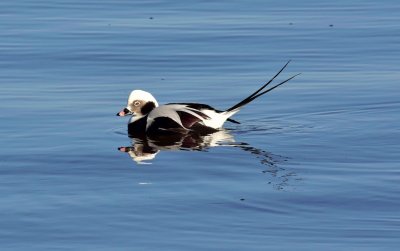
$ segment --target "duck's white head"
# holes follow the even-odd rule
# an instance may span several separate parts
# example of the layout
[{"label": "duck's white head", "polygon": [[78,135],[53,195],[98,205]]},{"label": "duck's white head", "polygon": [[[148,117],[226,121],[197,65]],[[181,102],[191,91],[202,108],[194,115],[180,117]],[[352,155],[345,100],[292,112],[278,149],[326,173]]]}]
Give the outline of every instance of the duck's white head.
[{"label": "duck's white head", "polygon": [[117,114],[117,116],[121,116],[134,115],[140,117],[146,115],[156,107],[158,107],[158,103],[154,97],[149,93],[141,90],[135,90],[130,93],[127,104],[127,106]]}]

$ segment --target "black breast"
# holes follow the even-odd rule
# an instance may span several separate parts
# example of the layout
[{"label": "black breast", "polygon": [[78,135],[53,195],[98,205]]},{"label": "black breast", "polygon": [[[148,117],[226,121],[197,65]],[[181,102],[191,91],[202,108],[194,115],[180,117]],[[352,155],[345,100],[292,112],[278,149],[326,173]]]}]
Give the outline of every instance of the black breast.
[{"label": "black breast", "polygon": [[144,136],[145,134],[146,128],[147,116],[145,116],[133,122],[128,124],[128,135],[131,137],[140,138]]}]

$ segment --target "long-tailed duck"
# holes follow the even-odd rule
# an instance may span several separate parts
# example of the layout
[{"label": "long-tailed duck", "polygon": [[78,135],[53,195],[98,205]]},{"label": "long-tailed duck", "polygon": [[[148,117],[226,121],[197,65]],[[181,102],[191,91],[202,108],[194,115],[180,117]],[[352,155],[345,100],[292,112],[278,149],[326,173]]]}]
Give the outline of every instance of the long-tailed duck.
[{"label": "long-tailed duck", "polygon": [[269,92],[292,79],[299,74],[293,76],[268,89],[264,89],[286,68],[290,61],[288,61],[273,77],[260,88],[249,96],[226,110],[222,111],[205,104],[191,103],[171,103],[163,105],[159,105],[155,98],[150,93],[140,90],[133,90],[129,96],[127,106],[116,115],[121,116],[133,115],[129,121],[128,128],[129,135],[143,135],[157,133],[186,133],[190,131],[196,131],[208,133],[214,132],[221,128],[226,121],[237,123],[239,122],[229,118],[236,113],[245,105],[257,98]]}]

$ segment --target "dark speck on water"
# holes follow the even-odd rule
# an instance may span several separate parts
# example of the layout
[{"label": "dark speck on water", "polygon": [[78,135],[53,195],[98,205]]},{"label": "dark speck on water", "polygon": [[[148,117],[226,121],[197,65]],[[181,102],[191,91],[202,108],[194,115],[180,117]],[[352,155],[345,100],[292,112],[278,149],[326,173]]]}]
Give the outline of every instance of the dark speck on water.
[{"label": "dark speck on water", "polygon": [[[400,2],[393,0],[337,1],[295,0],[275,1],[165,1],[35,1],[0,1],[0,135],[1,139],[0,164],[0,249],[5,251],[82,250],[344,250],[398,250],[400,243],[400,103],[399,98],[400,60]],[[135,88],[151,92],[161,104],[177,102],[199,102],[223,110],[235,104],[262,85],[289,59],[293,60],[277,81],[301,72],[302,74],[245,107],[232,118],[241,124],[226,123],[226,129],[211,135],[188,135],[171,139],[130,139],[127,134],[127,117],[115,116],[126,104],[128,94]]]}]

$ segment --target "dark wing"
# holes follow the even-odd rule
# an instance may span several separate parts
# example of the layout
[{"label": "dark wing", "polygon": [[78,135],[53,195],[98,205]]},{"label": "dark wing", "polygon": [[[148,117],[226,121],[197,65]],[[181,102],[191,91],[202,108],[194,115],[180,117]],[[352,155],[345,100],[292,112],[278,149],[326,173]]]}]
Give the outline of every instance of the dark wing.
[{"label": "dark wing", "polygon": [[[201,114],[197,113],[205,119],[207,119],[208,116],[203,113],[201,113],[201,110],[211,110],[216,112],[219,113],[224,112],[216,109],[207,104],[191,103],[170,103],[166,105],[172,104],[170,105],[184,105],[188,107],[196,110],[200,112]],[[232,122],[230,123],[240,124],[240,122],[230,118],[228,118],[227,121]]]},{"label": "dark wing", "polygon": [[147,122],[146,127],[146,132],[153,131],[161,130],[168,131],[172,130],[176,131],[176,129],[189,131],[193,125],[204,120],[209,119],[207,115],[200,111],[181,104],[166,104],[158,107],[152,110],[148,115],[146,121]]},{"label": "dark wing", "polygon": [[178,123],[172,119],[168,117],[156,117],[152,122],[150,126],[148,127],[147,132],[151,134],[154,133],[172,132],[175,133],[184,133],[188,130],[184,128]]},{"label": "dark wing", "polygon": [[[177,111],[177,112],[179,116],[183,126],[186,128],[191,128],[195,123],[203,121],[201,119],[189,113],[182,111]],[[198,114],[198,112],[195,113]]]},{"label": "dark wing", "polygon": [[193,103],[170,103],[166,105],[184,105],[190,108],[198,110],[206,109],[207,110],[211,110],[219,112],[221,112],[210,106],[205,104]]}]

